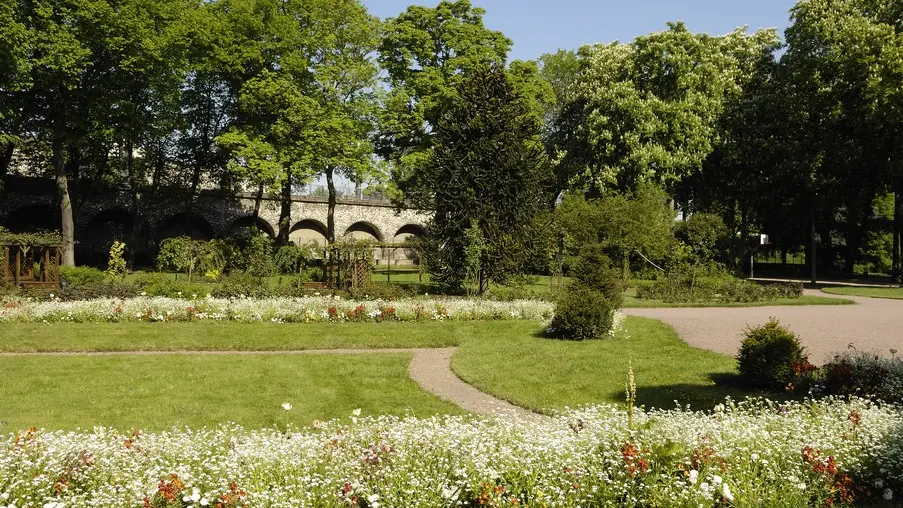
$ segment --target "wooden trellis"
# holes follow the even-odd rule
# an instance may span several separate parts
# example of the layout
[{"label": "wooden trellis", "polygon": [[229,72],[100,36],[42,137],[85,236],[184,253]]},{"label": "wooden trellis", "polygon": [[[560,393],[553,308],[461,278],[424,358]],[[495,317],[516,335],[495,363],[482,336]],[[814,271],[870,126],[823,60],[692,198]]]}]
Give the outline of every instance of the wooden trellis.
[{"label": "wooden trellis", "polygon": [[60,287],[61,244],[47,244],[29,245],[18,243],[5,243],[0,245],[3,263],[2,268],[4,281],[17,287]]},{"label": "wooden trellis", "polygon": [[362,251],[345,251],[331,246],[325,251],[324,260],[324,281],[327,286],[338,289],[353,289],[365,287],[371,283],[372,271],[372,263],[371,256]]}]

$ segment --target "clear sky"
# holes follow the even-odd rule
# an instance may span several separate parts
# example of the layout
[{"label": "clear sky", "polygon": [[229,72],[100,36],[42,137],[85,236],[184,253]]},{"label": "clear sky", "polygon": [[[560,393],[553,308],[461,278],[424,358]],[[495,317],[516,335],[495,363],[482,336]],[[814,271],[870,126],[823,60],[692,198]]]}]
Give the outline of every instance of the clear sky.
[{"label": "clear sky", "polygon": [[[554,52],[560,49],[576,49],[584,44],[619,41],[627,42],[640,35],[663,30],[667,21],[684,21],[690,31],[722,34],[744,25],[751,29],[776,27],[781,35],[789,23],[789,10],[796,2],[792,0],[522,0],[471,0],[472,4],[486,10],[483,24],[492,29],[501,31],[514,42],[509,59],[533,59],[544,53]],[[384,18],[397,16],[410,4],[436,6],[439,0],[363,0],[371,14]]]}]

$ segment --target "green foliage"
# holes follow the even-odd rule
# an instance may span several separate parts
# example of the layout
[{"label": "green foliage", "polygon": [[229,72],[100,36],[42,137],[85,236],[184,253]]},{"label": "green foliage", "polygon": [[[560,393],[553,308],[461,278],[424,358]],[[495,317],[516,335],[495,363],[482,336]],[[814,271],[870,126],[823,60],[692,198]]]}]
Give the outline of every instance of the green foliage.
[{"label": "green foliage", "polygon": [[777,320],[773,319],[764,325],[749,329],[739,351],[737,358],[740,377],[745,386],[753,388],[784,389],[797,380],[803,367],[808,365],[808,359],[798,337],[793,333],[780,325]]},{"label": "green foliage", "polygon": [[13,233],[0,226],[0,244],[5,243],[10,243],[28,246],[55,245],[60,245],[62,242],[62,237],[58,231],[45,231],[34,233]]},{"label": "green foliage", "polygon": [[[439,124],[436,146],[428,162],[418,173],[418,187],[407,194],[411,204],[419,208],[435,210],[435,217],[428,227],[428,257],[433,281],[452,289],[462,289],[467,276],[468,250],[479,259],[479,293],[485,292],[491,282],[502,284],[520,272],[530,254],[529,247],[535,217],[546,205],[546,196],[542,193],[549,178],[548,167],[538,136],[538,123],[509,81],[504,71],[496,68],[484,68],[468,74],[458,91],[458,99],[448,110]],[[477,238],[482,238],[483,246],[475,242]]]},{"label": "green foliage", "polygon": [[570,340],[582,340],[603,338],[612,330],[614,315],[617,307],[601,292],[580,284],[572,284],[562,291],[556,302],[555,315],[547,331],[548,335],[555,338]]},{"label": "green foliage", "polygon": [[127,244],[119,241],[114,241],[110,249],[107,269],[106,274],[112,278],[122,279],[127,274],[127,265],[123,255]]},{"label": "green foliage", "polygon": [[738,279],[723,272],[714,271],[714,275],[697,276],[693,271],[677,271],[670,273],[664,278],[637,287],[636,292],[637,298],[649,300],[658,300],[670,303],[749,303],[773,300],[780,298],[800,298],[804,289],[801,283],[778,283],[762,285],[748,280]]},{"label": "green foliage", "polygon": [[319,246],[315,241],[302,246],[291,244],[281,246],[277,249],[274,257],[274,261],[279,273],[286,274],[298,274],[303,272],[311,263],[316,257]]},{"label": "green foliage", "polygon": [[583,251],[574,266],[574,276],[576,281],[568,286],[557,298],[554,317],[547,332],[553,337],[574,340],[580,340],[602,338],[613,330],[615,312],[621,307],[623,289],[615,272],[610,269],[609,261],[598,245],[588,245]]},{"label": "green foliage", "polygon": [[251,235],[241,253],[247,261],[247,273],[255,277],[261,278],[270,276],[277,273],[277,269],[273,253],[273,240],[266,234],[261,233]]},{"label": "green foliage", "polygon": [[412,5],[397,17],[387,19],[383,29],[383,38],[379,48],[379,63],[385,71],[391,88],[384,100],[379,151],[385,157],[395,162],[395,181],[404,190],[417,181],[413,173],[424,161],[428,148],[434,145],[434,137],[441,133],[440,120],[457,101],[462,80],[488,65],[502,66],[512,43],[502,33],[487,29],[482,22],[485,10],[472,7],[470,0],[442,1],[433,8]]},{"label": "green foliage", "polygon": [[190,283],[195,273],[199,272],[204,273],[213,270],[221,273],[225,266],[227,259],[221,242],[197,240],[186,236],[180,236],[166,239],[161,243],[157,259],[157,266],[162,270],[173,270],[188,275],[188,282]]},{"label": "green foliage", "polygon": [[210,289],[208,285],[200,284],[195,284],[177,281],[162,273],[150,273],[148,274],[143,274],[136,278],[133,284],[137,288],[138,292],[144,296],[157,296],[188,299],[204,297],[210,293]]},{"label": "green foliage", "polygon": [[372,283],[363,288],[353,288],[348,291],[348,295],[353,299],[368,300],[377,300],[392,301],[412,296],[412,292],[407,290],[402,286],[397,284],[379,283]]},{"label": "green foliage", "polygon": [[837,355],[829,362],[821,367],[821,390],[827,395],[851,395],[870,398],[891,403],[900,403],[903,399],[903,358],[897,357],[897,351],[893,349],[891,359],[851,348],[850,350]]},{"label": "green foliage", "polygon": [[106,273],[93,267],[77,266],[62,266],[60,269],[61,276],[66,285],[72,287],[82,286],[90,284],[102,284],[106,279]]},{"label": "green foliage", "polygon": [[567,194],[556,210],[556,218],[565,235],[565,248],[572,257],[578,254],[585,245],[599,244],[615,259],[620,262],[623,279],[628,278],[630,257],[637,253],[652,259],[662,259],[671,247],[671,229],[675,213],[669,206],[666,194],[659,188],[643,184],[631,195],[616,194],[600,199],[588,200],[578,194]]},{"label": "green foliage", "polygon": [[262,284],[260,278],[252,274],[243,272],[234,272],[225,277],[220,285],[213,289],[210,295],[220,298],[264,298],[273,296],[271,289],[267,284]]},{"label": "green foliage", "polygon": [[714,149],[719,118],[725,107],[725,102],[735,94],[740,81],[746,77],[741,68],[747,54],[758,54],[764,46],[770,48],[777,44],[777,35],[773,29],[749,35],[743,29],[718,37],[689,32],[682,23],[669,23],[667,30],[639,37],[629,44],[614,43],[607,45],[584,46],[580,51],[580,85],[558,120],[562,135],[555,145],[566,152],[563,168],[571,187],[600,195],[606,187],[625,191],[635,189],[642,181],[669,186],[700,170],[704,161]]},{"label": "green foliage", "polygon": [[687,220],[674,223],[674,234],[676,238],[687,246],[694,265],[707,264],[719,258],[723,261],[725,253],[729,246],[730,234],[721,217],[710,213],[698,213],[691,215]]}]

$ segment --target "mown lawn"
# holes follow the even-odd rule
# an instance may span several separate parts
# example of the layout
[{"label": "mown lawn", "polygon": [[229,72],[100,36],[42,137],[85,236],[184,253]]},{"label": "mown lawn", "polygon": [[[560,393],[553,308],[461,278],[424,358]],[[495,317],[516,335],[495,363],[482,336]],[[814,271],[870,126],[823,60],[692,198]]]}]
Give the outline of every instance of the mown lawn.
[{"label": "mown lawn", "polygon": [[186,323],[3,323],[0,335],[0,352],[95,351],[104,351],[265,350],[290,350],[313,349],[444,347],[455,346],[470,338],[478,339],[490,336],[511,326],[509,322],[350,323],[301,324],[208,322]]},{"label": "mown lawn", "polygon": [[[143,355],[0,356],[0,421],[6,420],[10,429],[32,426],[69,429],[77,426],[110,425],[119,428],[159,429],[185,425],[198,426],[234,421],[250,427],[296,424],[347,416],[356,406],[371,414],[431,414],[461,411],[419,389],[406,373],[410,355],[378,352],[381,347],[461,347],[453,358],[453,369],[460,377],[482,390],[528,408],[543,411],[584,404],[622,401],[628,361],[633,361],[640,405],[672,408],[675,400],[698,407],[712,406],[728,395],[740,397],[749,393],[734,387],[735,361],[731,357],[689,347],[665,323],[628,316],[624,330],[614,339],[580,342],[558,341],[541,337],[542,324],[528,321],[397,323],[240,324],[236,323],[59,323],[3,324],[0,347],[3,352],[146,351]],[[353,355],[240,354],[252,350],[272,351],[369,347],[373,353]],[[198,355],[197,351],[232,351],[238,354]],[[283,401],[293,404],[292,412],[280,409]]]},{"label": "mown lawn", "polygon": [[[23,357],[0,357],[0,433],[34,426],[55,429],[91,428],[96,425],[109,426],[125,431],[132,429],[166,430],[176,426],[201,427],[233,422],[252,428],[310,425],[316,419],[348,418],[357,407],[365,414],[425,415],[462,413],[460,409],[424,391],[407,376],[410,354],[336,355],[251,355],[154,354],[146,355]],[[287,402],[293,406],[288,412],[280,406]]]},{"label": "mown lawn", "polygon": [[840,287],[829,287],[821,289],[823,292],[831,294],[866,297],[892,299],[903,299],[903,287],[865,287],[844,286]]},{"label": "mown lawn", "polygon": [[482,390],[521,406],[543,411],[603,402],[623,402],[629,362],[633,365],[638,393],[638,403],[653,407],[672,408],[675,400],[699,408],[714,405],[729,395],[739,397],[750,393],[734,387],[737,363],[732,357],[691,347],[678,337],[670,327],[658,321],[639,317],[628,317],[622,332],[614,339],[578,342],[560,341],[542,338],[537,327],[535,332],[500,335],[487,340],[464,342],[453,358],[452,368],[461,378]]}]

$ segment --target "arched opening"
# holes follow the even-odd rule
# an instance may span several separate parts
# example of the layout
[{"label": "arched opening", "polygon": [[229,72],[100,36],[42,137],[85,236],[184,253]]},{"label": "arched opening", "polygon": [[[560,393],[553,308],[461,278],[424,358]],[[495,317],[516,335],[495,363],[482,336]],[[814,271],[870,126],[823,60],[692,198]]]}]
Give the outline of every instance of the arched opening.
[{"label": "arched opening", "polygon": [[182,212],[173,216],[164,222],[158,233],[158,237],[160,241],[168,238],[180,236],[187,236],[195,239],[204,240],[209,240],[213,238],[213,230],[208,221],[198,214]]},{"label": "arched opening", "polygon": [[13,211],[7,217],[4,226],[13,233],[32,233],[40,231],[56,231],[61,229],[61,217],[60,210],[56,207],[49,204],[33,204],[24,206]]},{"label": "arched opening", "polygon": [[133,249],[139,247],[131,245],[133,229],[133,213],[120,208],[100,211],[87,224],[77,246],[80,255],[86,264],[101,266],[105,265],[108,257],[109,251],[114,241],[120,241],[126,243],[128,249]]},{"label": "arched opening", "polygon": [[229,232],[230,236],[243,236],[255,229],[260,232],[265,233],[273,239],[275,236],[275,232],[270,224],[265,220],[260,217],[250,216],[244,216],[233,221],[229,228]]},{"label": "arched opening", "polygon": [[297,245],[304,245],[311,242],[315,242],[320,245],[327,245],[327,229],[325,225],[319,221],[312,219],[305,219],[295,224],[291,229],[289,235],[289,240]]},{"label": "arched opening", "polygon": [[369,222],[360,221],[353,224],[346,230],[345,235],[353,238],[357,240],[370,240],[379,242],[383,242],[383,236],[376,226]]},{"label": "arched opening", "polygon": [[[402,244],[416,238],[424,237],[425,231],[423,226],[416,224],[407,224],[400,228],[395,234],[393,239],[393,243],[398,244]],[[394,250],[392,257],[392,263],[399,265],[414,265],[419,263],[419,256],[416,250],[409,248],[399,248]]]}]

